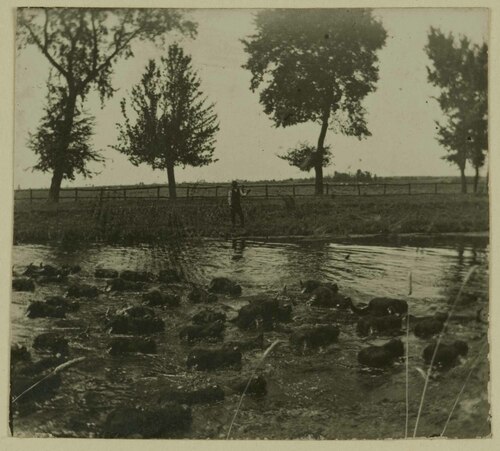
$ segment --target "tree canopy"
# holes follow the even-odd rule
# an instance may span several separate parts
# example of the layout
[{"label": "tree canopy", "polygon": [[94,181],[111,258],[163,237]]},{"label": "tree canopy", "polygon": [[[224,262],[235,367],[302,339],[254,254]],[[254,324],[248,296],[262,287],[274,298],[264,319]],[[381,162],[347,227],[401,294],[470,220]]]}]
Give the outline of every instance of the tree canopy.
[{"label": "tree canopy", "polygon": [[268,10],[257,13],[255,20],[257,33],[242,41],[250,58],[244,66],[252,73],[250,88],[254,92],[260,89],[260,100],[265,112],[273,121],[276,127],[285,127],[310,121],[319,122],[321,129],[316,150],[316,193],[322,194],[322,159],[324,155],[324,140],[328,129],[349,136],[354,136],[360,139],[370,135],[366,122],[362,101],[371,92],[375,91],[378,79],[377,50],[383,47],[386,37],[386,31],[368,9],[314,9],[300,10],[288,9],[284,10]]},{"label": "tree canopy", "polygon": [[60,125],[59,142],[51,150],[58,155],[46,160],[54,163],[50,194],[51,199],[57,202],[62,179],[69,172],[63,168],[75,158],[68,153],[77,111],[77,97],[83,102],[91,90],[97,90],[102,103],[114,94],[112,83],[113,66],[119,58],[127,59],[133,56],[133,41],[148,40],[160,44],[164,42],[167,33],[174,30],[193,36],[196,30],[195,23],[184,19],[181,10],[166,9],[96,8],[19,8],[17,15],[17,45],[20,50],[28,46],[35,46],[49,62],[53,70],[54,83],[66,91],[59,105],[63,119]]},{"label": "tree canopy", "polygon": [[[287,161],[290,165],[298,168],[303,171],[308,172],[317,165],[316,159],[318,158],[316,150],[316,146],[311,145],[308,143],[299,143],[295,148],[289,149],[284,155],[278,155],[279,158]],[[322,167],[327,167],[331,162],[331,152],[329,146],[325,146],[323,150],[323,157],[321,161]]]},{"label": "tree canopy", "polygon": [[425,50],[433,65],[428,68],[428,81],[440,89],[440,94],[436,99],[447,118],[444,123],[436,122],[438,142],[446,149],[447,153],[443,158],[459,167],[462,178],[462,191],[466,193],[465,169],[467,161],[471,162],[476,171],[475,184],[476,189],[480,169],[484,164],[488,143],[488,126],[487,105],[488,75],[487,67],[488,61],[488,48],[486,42],[481,45],[473,44],[467,37],[463,36],[457,41],[451,33],[445,36],[439,29],[431,28],[428,37],[428,41]]},{"label": "tree canopy", "polygon": [[174,44],[168,47],[168,56],[161,58],[160,63],[150,60],[140,82],[132,88],[129,104],[125,98],[120,101],[125,122],[117,125],[119,131],[118,144],[114,148],[126,155],[135,166],[144,163],[155,169],[167,170],[170,197],[175,198],[175,185],[174,166],[203,166],[214,162],[215,136],[219,127],[213,104],[209,104],[201,89],[201,82],[191,63],[191,57],[185,54],[180,46]]}]

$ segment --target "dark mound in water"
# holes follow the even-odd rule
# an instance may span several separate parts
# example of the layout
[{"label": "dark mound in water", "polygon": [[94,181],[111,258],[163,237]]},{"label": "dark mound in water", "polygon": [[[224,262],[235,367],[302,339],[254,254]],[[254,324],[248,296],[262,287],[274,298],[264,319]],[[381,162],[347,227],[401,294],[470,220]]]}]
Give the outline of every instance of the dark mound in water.
[{"label": "dark mound in water", "polygon": [[257,329],[261,328],[266,331],[273,330],[276,324],[280,322],[287,322],[291,320],[292,309],[291,305],[282,305],[278,300],[272,299],[263,299],[254,301],[240,309],[236,318],[235,322],[240,329],[246,330]]},{"label": "dark mound in water", "polygon": [[181,301],[179,296],[172,293],[165,293],[158,289],[153,289],[143,294],[143,300],[146,304],[150,306],[173,307],[178,307]]},{"label": "dark mound in water", "polygon": [[156,343],[152,339],[135,337],[136,338],[122,337],[116,337],[111,340],[110,345],[109,353],[112,355],[123,355],[131,353],[155,354],[157,350]]},{"label": "dark mound in water", "polygon": [[370,367],[377,368],[383,368],[392,365],[396,359],[403,356],[405,351],[402,341],[398,339],[394,339],[381,346],[372,346],[362,349],[358,354],[358,360],[360,364]]},{"label": "dark mound in water", "polygon": [[35,289],[35,285],[34,281],[28,278],[24,277],[20,277],[18,278],[14,278],[12,281],[12,288],[14,291],[25,292],[33,292]]},{"label": "dark mound in water", "polygon": [[58,354],[67,354],[69,349],[68,340],[60,334],[52,332],[44,333],[37,336],[34,341],[33,346],[36,350],[49,351]]},{"label": "dark mound in water", "polygon": [[402,325],[402,318],[398,316],[390,315],[384,316],[367,316],[359,319],[357,325],[357,331],[360,336],[367,336],[373,334],[379,334],[392,335],[400,332]]},{"label": "dark mound in water", "polygon": [[312,327],[304,327],[294,331],[290,337],[290,343],[296,347],[307,348],[316,348],[329,345],[337,341],[340,331],[338,327],[334,325],[319,325]]},{"label": "dark mound in water", "polygon": [[236,393],[254,396],[265,396],[267,393],[267,382],[263,375],[258,375],[246,380],[242,379],[234,382],[229,385]]},{"label": "dark mound in water", "polygon": [[233,296],[238,296],[241,294],[242,290],[241,286],[235,282],[227,278],[223,277],[218,277],[211,280],[208,290],[213,293],[221,294],[225,294]]},{"label": "dark mound in water", "polygon": [[227,349],[196,349],[191,351],[187,359],[187,367],[190,369],[204,370],[209,371],[221,368],[226,368],[233,367],[238,369],[241,368],[241,363],[242,355],[239,351]]},{"label": "dark mound in water", "polygon": [[225,326],[223,322],[217,321],[216,322],[200,325],[189,325],[182,328],[179,334],[180,338],[189,342],[197,341],[201,340],[214,341],[222,340],[224,335]]},{"label": "dark mound in water", "polygon": [[67,296],[70,297],[93,298],[95,298],[99,295],[99,291],[96,286],[85,284],[74,284],[69,287],[67,292]]},{"label": "dark mound in water", "polygon": [[[459,340],[452,343],[440,343],[437,349],[433,364],[434,366],[439,367],[448,368],[458,363],[459,357],[467,355],[468,351],[468,346],[466,342]],[[437,342],[433,342],[426,347],[423,351],[423,359],[427,364],[431,364],[432,357],[436,348]]]},{"label": "dark mound in water", "polygon": [[382,316],[391,315],[395,314],[400,315],[407,313],[408,309],[408,305],[406,301],[398,299],[389,298],[383,297],[380,297],[371,299],[366,307],[358,307],[351,302],[351,308],[354,313],[361,315]]},{"label": "dark mound in water", "polygon": [[181,438],[190,428],[192,422],[191,409],[176,403],[172,403],[162,408],[150,409],[146,409],[127,407],[118,408],[109,413],[104,424],[102,434],[104,438]]},{"label": "dark mound in water", "polygon": [[117,270],[109,268],[97,268],[95,271],[94,276],[97,278],[113,279],[118,277],[119,274]]}]

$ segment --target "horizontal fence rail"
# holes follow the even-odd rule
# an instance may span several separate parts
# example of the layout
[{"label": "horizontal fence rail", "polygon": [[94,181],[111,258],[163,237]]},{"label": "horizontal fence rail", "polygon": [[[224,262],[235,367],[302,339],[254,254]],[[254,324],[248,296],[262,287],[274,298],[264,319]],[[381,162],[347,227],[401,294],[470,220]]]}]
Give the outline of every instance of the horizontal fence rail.
[{"label": "horizontal fence rail", "polygon": [[[364,196],[442,194],[459,194],[461,190],[461,182],[427,182],[395,183],[333,183],[329,182],[323,184],[323,191],[325,196]],[[168,185],[141,186],[143,185],[129,187],[101,187],[61,188],[60,193],[60,202],[66,202],[139,199],[169,199]],[[315,187],[314,183],[278,184],[249,184],[244,187],[250,190],[247,197],[253,198],[306,197],[315,195]],[[181,185],[176,188],[177,197],[187,199],[218,198],[227,198],[230,185]],[[17,189],[14,197],[15,201],[24,201],[31,202],[48,200],[48,189]],[[478,185],[478,192],[483,193],[487,192],[487,187],[483,184]],[[467,183],[467,192],[473,192],[473,183]]]}]

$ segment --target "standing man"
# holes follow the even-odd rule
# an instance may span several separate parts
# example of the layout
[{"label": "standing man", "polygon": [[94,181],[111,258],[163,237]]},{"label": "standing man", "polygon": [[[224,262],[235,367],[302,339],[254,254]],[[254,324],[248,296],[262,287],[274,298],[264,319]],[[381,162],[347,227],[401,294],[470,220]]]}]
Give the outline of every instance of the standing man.
[{"label": "standing man", "polygon": [[231,218],[233,229],[235,226],[235,218],[238,214],[240,221],[240,226],[244,228],[244,217],[241,205],[241,197],[247,195],[251,190],[245,190],[243,187],[239,188],[237,181],[233,181],[230,189],[228,193],[228,202],[230,207],[231,213]]}]

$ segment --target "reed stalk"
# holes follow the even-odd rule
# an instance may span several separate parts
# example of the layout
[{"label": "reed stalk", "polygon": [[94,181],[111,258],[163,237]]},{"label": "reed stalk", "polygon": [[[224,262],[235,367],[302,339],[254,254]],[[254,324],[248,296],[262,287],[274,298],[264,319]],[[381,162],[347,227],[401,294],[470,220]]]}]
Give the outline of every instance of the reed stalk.
[{"label": "reed stalk", "polygon": [[477,270],[478,266],[476,264],[470,268],[465,277],[462,283],[458,293],[453,302],[448,312],[448,316],[443,325],[443,328],[438,337],[434,350],[427,372],[421,397],[413,434],[413,438],[416,438],[417,433],[426,393],[435,358],[440,344],[445,333],[451,316],[455,307],[460,299],[463,290],[473,273]]},{"label": "reed stalk", "polygon": [[283,342],[283,340],[276,340],[263,352],[261,359],[257,363],[247,383],[243,392],[240,397],[236,410],[233,416],[226,436],[226,440],[229,439],[231,432],[233,426],[242,404],[245,395],[252,380],[256,374],[256,373],[261,366],[264,361],[274,347],[278,344]]}]

